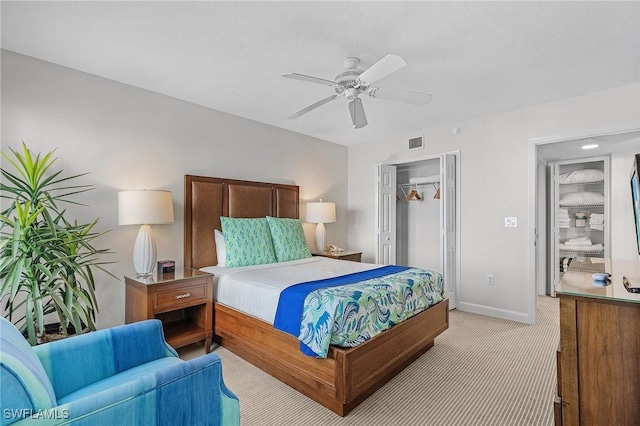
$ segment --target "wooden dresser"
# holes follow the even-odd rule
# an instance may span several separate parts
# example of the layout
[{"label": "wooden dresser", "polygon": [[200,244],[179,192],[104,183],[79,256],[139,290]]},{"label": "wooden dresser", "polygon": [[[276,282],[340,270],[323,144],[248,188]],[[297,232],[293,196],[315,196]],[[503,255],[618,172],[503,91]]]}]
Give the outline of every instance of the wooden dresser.
[{"label": "wooden dresser", "polygon": [[[620,261],[605,259],[591,261],[588,257],[582,261],[574,260],[556,288],[556,292],[560,300],[560,345],[557,359],[558,381],[557,395],[554,409],[556,425],[640,425],[640,294],[627,292],[623,284],[623,277],[634,284],[640,282],[640,262]],[[595,286],[591,275],[597,269],[611,273],[611,283],[605,286]]]}]

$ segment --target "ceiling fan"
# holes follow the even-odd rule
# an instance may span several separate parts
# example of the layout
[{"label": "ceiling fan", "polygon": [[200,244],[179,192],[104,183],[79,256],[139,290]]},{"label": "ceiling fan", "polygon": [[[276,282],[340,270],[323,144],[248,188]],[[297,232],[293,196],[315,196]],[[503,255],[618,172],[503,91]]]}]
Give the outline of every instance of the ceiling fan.
[{"label": "ceiling fan", "polygon": [[316,102],[289,116],[288,119],[295,119],[341,96],[345,96],[349,102],[348,106],[354,128],[362,128],[368,124],[360,95],[367,94],[373,98],[389,100],[417,105],[427,105],[433,97],[427,93],[379,88],[372,85],[377,81],[407,65],[400,56],[389,54],[365,70],[359,69],[360,60],[352,56],[343,61],[345,70],[335,76],[334,80],[329,80],[296,73],[283,74],[282,77],[314,83],[333,87],[336,93]]}]

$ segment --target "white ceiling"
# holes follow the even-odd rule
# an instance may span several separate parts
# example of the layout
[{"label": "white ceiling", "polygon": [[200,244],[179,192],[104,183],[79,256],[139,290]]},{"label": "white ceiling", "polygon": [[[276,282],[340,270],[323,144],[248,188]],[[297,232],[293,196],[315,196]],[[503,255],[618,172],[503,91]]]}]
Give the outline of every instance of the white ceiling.
[{"label": "white ceiling", "polygon": [[[110,2],[1,2],[2,48],[268,124],[345,145],[402,136],[436,125],[457,123],[461,120],[634,83],[640,81],[640,2],[423,2]],[[282,73],[294,72],[330,79],[342,70],[343,59],[352,55],[361,59],[361,68],[366,68],[390,52],[402,56],[409,65],[380,81],[378,86],[431,93],[434,101],[425,107],[367,98],[363,100],[369,126],[353,130],[345,99],[340,98],[297,119],[289,120],[285,117],[333,93],[330,87],[281,78]]]},{"label": "white ceiling", "polygon": [[[542,144],[537,146],[537,153],[538,159],[546,162],[553,161],[571,160],[602,156],[617,152],[636,152],[640,147],[640,131],[632,131],[628,132],[568,140],[561,143],[554,143]],[[593,149],[582,149],[583,145],[598,145]]]}]

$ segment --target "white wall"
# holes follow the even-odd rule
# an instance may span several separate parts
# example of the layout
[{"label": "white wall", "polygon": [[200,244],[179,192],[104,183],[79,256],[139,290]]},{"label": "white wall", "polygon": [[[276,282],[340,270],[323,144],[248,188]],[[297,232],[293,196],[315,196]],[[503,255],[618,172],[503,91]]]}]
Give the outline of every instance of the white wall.
[{"label": "white wall", "polygon": [[[191,174],[300,185],[301,217],[304,217],[304,202],[320,198],[337,202],[337,222],[326,225],[328,242],[347,247],[347,151],[346,147],[255,122],[10,52],[2,50],[2,150],[19,149],[23,139],[33,152],[45,152],[57,148],[57,165],[67,175],[90,172],[83,182],[96,185],[95,190],[78,198],[90,207],[68,206],[72,215],[83,222],[100,217],[100,230],[112,230],[98,245],[117,252],[109,258],[117,262],[109,268],[117,277],[133,273],[132,250],[138,228],[134,226],[119,227],[117,223],[117,191],[128,189],[164,189],[173,191],[175,224],[153,226],[158,248],[158,259],[175,259],[180,267],[183,259],[183,175]],[[124,283],[100,274],[96,277],[99,306],[98,327],[124,323]],[[311,245],[315,225],[307,224],[303,227]]]},{"label": "white wall", "polygon": [[635,260],[639,260],[638,248],[635,236],[635,229],[633,208],[631,199],[630,178],[631,171],[634,163],[634,154],[640,154],[640,140],[638,140],[638,147],[635,151],[611,154],[611,207],[610,211],[611,227],[611,257],[616,259]]},{"label": "white wall", "polygon": [[[528,174],[527,142],[532,138],[628,126],[640,126],[639,84],[447,125],[425,129],[426,147],[417,153],[409,153],[406,138],[417,132],[400,136],[396,139],[345,147],[265,125],[122,84],[2,50],[2,150],[18,147],[22,139],[36,152],[57,148],[58,164],[68,174],[91,172],[84,181],[97,185],[97,189],[81,198],[90,208],[69,207],[79,221],[101,217],[101,230],[112,229],[100,245],[116,251],[111,271],[118,277],[132,272],[131,254],[137,228],[117,226],[117,190],[145,188],[173,190],[176,223],[154,226],[159,258],[170,258],[182,263],[183,237],[183,174],[193,174],[300,184],[302,202],[320,198],[337,202],[338,222],[327,225],[328,242],[353,250],[362,250],[364,261],[375,261],[375,210],[376,164],[460,150],[461,186],[461,267],[460,306],[465,309],[522,321],[527,314],[527,252]],[[124,283],[99,275],[98,295],[101,311],[97,322],[102,327],[124,322]],[[518,228],[503,228],[504,216],[518,216]],[[485,285],[485,275],[495,274],[495,287]],[[314,226],[306,224],[305,231],[311,237]],[[462,128],[458,136],[451,133],[453,126]],[[428,108],[437,108],[437,97]]]},{"label": "white wall", "polygon": [[[349,146],[349,249],[363,250],[363,261],[375,260],[376,237],[375,220],[376,162],[390,163],[414,157],[460,150],[461,188],[461,240],[460,257],[461,267],[459,308],[515,320],[528,321],[532,316],[527,303],[536,291],[528,288],[527,265],[529,248],[527,242],[528,204],[533,194],[528,194],[528,142],[533,138],[557,135],[627,126],[640,126],[640,83],[610,90],[451,124],[424,129],[426,140],[425,147],[418,155],[407,150],[407,138],[416,132],[400,136],[396,139]],[[517,216],[518,228],[504,228],[505,216]],[[484,282],[487,274],[495,275],[495,286],[489,286]],[[454,126],[462,129],[457,135],[450,132]],[[428,108],[438,108],[437,99]]]}]

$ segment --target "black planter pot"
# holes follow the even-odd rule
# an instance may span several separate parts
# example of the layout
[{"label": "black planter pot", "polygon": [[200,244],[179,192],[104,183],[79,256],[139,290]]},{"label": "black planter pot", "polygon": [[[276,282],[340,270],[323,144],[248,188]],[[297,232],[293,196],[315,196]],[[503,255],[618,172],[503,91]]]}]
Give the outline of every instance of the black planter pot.
[{"label": "black planter pot", "polygon": [[[45,334],[60,334],[61,329],[60,327],[60,323],[58,322],[59,323],[45,324],[44,329],[45,327]],[[76,333],[75,328],[72,323],[67,326],[67,333],[69,336],[77,334]]]},{"label": "black planter pot", "polygon": [[[39,341],[38,344],[58,340],[75,335],[76,333],[75,327],[71,323],[67,328],[67,334],[65,335],[61,334],[60,324],[58,321],[57,323],[45,324],[44,329],[45,333],[43,341]],[[82,323],[84,332],[90,331],[87,326]],[[22,333],[26,340],[28,338],[28,333],[26,330]]]}]

